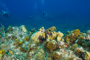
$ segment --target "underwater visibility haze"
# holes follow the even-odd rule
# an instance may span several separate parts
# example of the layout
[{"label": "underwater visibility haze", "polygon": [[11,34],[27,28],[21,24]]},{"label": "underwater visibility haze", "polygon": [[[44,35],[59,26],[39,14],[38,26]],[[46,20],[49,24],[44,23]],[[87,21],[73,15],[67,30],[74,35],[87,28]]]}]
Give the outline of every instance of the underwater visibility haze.
[{"label": "underwater visibility haze", "polygon": [[90,60],[90,22],[90,0],[0,0],[0,60],[38,60]]},{"label": "underwater visibility haze", "polygon": [[[73,0],[75,1],[70,0],[66,1],[68,0],[48,0],[50,1],[46,0],[26,0],[28,1],[22,0],[0,0],[0,13],[2,13],[1,10],[3,10],[9,13],[10,15],[10,17],[8,19],[3,17],[3,16],[0,15],[0,23],[6,26],[10,25],[14,25],[14,26],[18,25],[22,25],[22,24],[27,26],[28,27],[32,26],[35,27],[37,26],[39,28],[43,26],[47,28],[47,27],[54,26],[62,28],[63,27],[68,28],[66,27],[71,28],[73,29],[74,28],[70,27],[71,25],[75,26],[76,29],[77,27],[81,29],[82,31],[82,28],[87,27],[85,26],[89,25],[90,15],[90,1],[88,0],[87,1],[81,0]],[[45,10],[46,13],[44,14],[47,14],[46,18],[43,14]],[[64,26],[61,26],[62,25]]]}]

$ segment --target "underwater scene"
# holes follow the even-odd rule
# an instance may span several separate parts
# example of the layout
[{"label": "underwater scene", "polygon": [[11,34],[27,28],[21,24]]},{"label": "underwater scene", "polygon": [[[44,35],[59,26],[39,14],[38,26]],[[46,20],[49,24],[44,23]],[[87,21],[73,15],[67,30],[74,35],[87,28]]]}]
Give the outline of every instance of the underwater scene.
[{"label": "underwater scene", "polygon": [[0,60],[90,60],[90,0],[0,0]]}]

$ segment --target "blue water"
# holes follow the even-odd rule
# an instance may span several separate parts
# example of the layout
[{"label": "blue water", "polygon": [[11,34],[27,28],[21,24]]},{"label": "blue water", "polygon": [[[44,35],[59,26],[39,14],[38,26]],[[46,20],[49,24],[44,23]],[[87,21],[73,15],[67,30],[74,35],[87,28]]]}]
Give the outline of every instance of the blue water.
[{"label": "blue water", "polygon": [[[6,27],[10,26],[8,25],[16,26],[25,25],[28,29],[35,28],[37,29],[43,26],[47,29],[48,28],[52,26],[56,26],[58,28],[56,29],[64,32],[68,30],[70,30],[77,29],[77,28],[84,32],[85,32],[85,31],[90,29],[90,0],[0,0],[0,14],[2,9],[3,10],[9,13],[10,15],[10,17],[8,18],[3,17],[5,16],[0,15],[0,24],[2,24]],[[43,15],[44,10],[47,14],[47,15],[45,18]],[[31,18],[28,17],[31,16]]]}]

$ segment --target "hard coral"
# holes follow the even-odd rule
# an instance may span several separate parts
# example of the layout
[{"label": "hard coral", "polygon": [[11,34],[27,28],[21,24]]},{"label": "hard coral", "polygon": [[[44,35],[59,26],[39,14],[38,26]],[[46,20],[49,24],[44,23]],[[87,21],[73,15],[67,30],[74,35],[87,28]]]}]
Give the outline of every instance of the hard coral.
[{"label": "hard coral", "polygon": [[50,57],[48,57],[47,60],[52,60],[52,58]]},{"label": "hard coral", "polygon": [[41,31],[45,32],[43,31],[45,31],[44,27],[42,27],[38,30]]},{"label": "hard coral", "polygon": [[63,33],[59,32],[57,34],[57,41],[60,41],[61,39],[64,35]]},{"label": "hard coral", "polygon": [[54,40],[50,41],[49,41],[46,46],[46,49],[51,52],[52,51],[56,49],[57,45],[56,46],[56,41]]},{"label": "hard coral", "polygon": [[87,34],[86,36],[86,40],[90,40],[90,34]]},{"label": "hard coral", "polygon": [[2,38],[1,34],[0,36],[0,40]]},{"label": "hard coral", "polygon": [[18,45],[19,44],[19,40],[17,39],[15,39],[14,45]]},{"label": "hard coral", "polygon": [[74,57],[70,58],[65,59],[67,60],[74,60]]},{"label": "hard coral", "polygon": [[63,35],[63,33],[59,32],[54,32],[56,31],[52,32],[50,33],[52,34],[47,34],[47,39],[50,40],[55,40],[60,41],[62,39]]},{"label": "hard coral", "polygon": [[68,43],[70,43],[70,36],[67,35],[65,38],[65,41]]},{"label": "hard coral", "polygon": [[39,31],[35,33],[31,38],[34,42],[41,41],[45,40],[45,36],[46,37],[44,32],[40,31]]},{"label": "hard coral", "polygon": [[23,25],[21,27],[22,31],[26,33],[27,31],[26,27]]},{"label": "hard coral", "polygon": [[47,39],[50,40],[54,40],[54,38],[52,36],[48,35],[47,34]]},{"label": "hard coral", "polygon": [[52,55],[52,58],[55,60],[59,60],[63,57],[62,56],[59,52],[54,51]]},{"label": "hard coral", "polygon": [[5,54],[5,50],[0,50],[0,54],[4,55]]},{"label": "hard coral", "polygon": [[74,43],[76,44],[74,44],[70,47],[73,51],[74,50],[78,47],[78,44]]},{"label": "hard coral", "polygon": [[74,35],[74,33],[69,34],[71,35],[66,35],[64,38],[66,43],[73,44],[75,43],[76,39]]},{"label": "hard coral", "polygon": [[75,33],[75,37],[78,37],[80,33],[80,30],[79,29],[75,29],[76,30],[73,30],[74,35]]},{"label": "hard coral", "polygon": [[12,55],[13,53],[13,51],[9,50],[9,54]]},{"label": "hard coral", "polygon": [[29,40],[29,36],[25,36],[24,40],[27,41]]},{"label": "hard coral", "polygon": [[51,27],[47,30],[51,32],[52,32],[56,31],[56,27],[54,25],[53,27]]},{"label": "hard coral", "polygon": [[45,56],[43,53],[39,52],[36,54],[35,53],[34,60],[44,60]]},{"label": "hard coral", "polygon": [[25,42],[21,41],[19,43],[20,45],[24,43]]},{"label": "hard coral", "polygon": [[61,49],[66,47],[65,43],[62,41],[60,41],[56,44],[59,46],[56,47]]},{"label": "hard coral", "polygon": [[81,36],[77,39],[81,40],[85,40],[85,37],[83,36]]},{"label": "hard coral", "polygon": [[45,38],[45,33],[40,31],[36,33],[36,37],[38,38],[39,37]]},{"label": "hard coral", "polygon": [[12,32],[13,31],[13,27],[11,26],[10,25],[6,31],[6,33]]},{"label": "hard coral", "polygon": [[52,34],[51,34],[54,40],[55,38],[56,40],[57,34],[57,32],[52,32]]},{"label": "hard coral", "polygon": [[15,39],[14,45],[19,45],[19,40],[17,39]]},{"label": "hard coral", "polygon": [[76,49],[75,53],[77,54],[75,55],[79,55],[81,51],[80,49]]},{"label": "hard coral", "polygon": [[28,51],[24,48],[25,47],[20,46],[20,51],[25,53],[26,52]]},{"label": "hard coral", "polygon": [[87,30],[86,34],[90,34],[90,30]]},{"label": "hard coral", "polygon": [[57,34],[58,36],[63,37],[65,35],[59,31]]},{"label": "hard coral", "polygon": [[72,32],[70,37],[71,43],[75,43],[76,39],[77,39]]},{"label": "hard coral", "polygon": [[85,56],[84,60],[85,59],[86,60],[90,60],[90,53],[86,51]]}]

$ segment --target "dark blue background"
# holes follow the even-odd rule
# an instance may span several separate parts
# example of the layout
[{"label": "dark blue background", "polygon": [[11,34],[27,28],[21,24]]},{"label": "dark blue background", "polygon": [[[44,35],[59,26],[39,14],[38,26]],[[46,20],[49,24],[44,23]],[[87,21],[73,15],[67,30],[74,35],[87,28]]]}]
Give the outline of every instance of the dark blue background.
[{"label": "dark blue background", "polygon": [[[6,26],[11,25],[16,26],[25,25],[29,28],[28,29],[32,28],[36,28],[38,29],[40,27],[44,26],[46,28],[53,26],[56,26],[58,30],[64,31],[69,30],[75,29],[78,28],[82,31],[84,31],[88,29],[90,29],[90,0],[44,0],[44,4],[40,1],[42,0],[0,0],[1,1],[0,6],[0,12],[1,14],[1,10],[5,10],[9,12],[11,16],[8,18],[6,18],[0,15],[0,23]],[[43,11],[46,11],[48,15],[47,17],[43,17]],[[29,16],[32,16],[32,19],[29,19]]]}]

